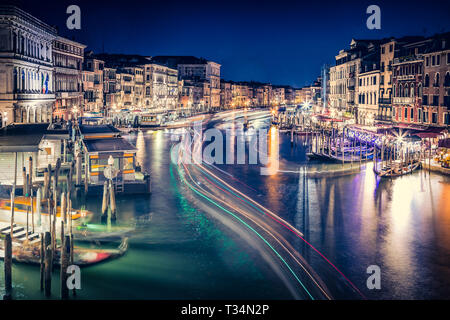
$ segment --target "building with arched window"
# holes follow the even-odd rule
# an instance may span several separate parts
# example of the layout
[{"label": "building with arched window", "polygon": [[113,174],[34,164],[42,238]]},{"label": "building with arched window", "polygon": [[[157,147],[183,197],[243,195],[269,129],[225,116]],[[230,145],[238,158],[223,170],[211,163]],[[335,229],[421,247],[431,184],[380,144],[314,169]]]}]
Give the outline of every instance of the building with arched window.
[{"label": "building with arched window", "polygon": [[0,109],[3,119],[7,119],[6,123],[29,123],[52,122],[52,109],[55,101],[53,72],[52,42],[56,37],[56,29],[14,6],[1,5],[0,11]]},{"label": "building with arched window", "polygon": [[450,32],[439,36],[436,36],[424,55],[424,66],[425,80],[423,90],[423,109],[422,111],[424,115],[423,120],[426,120],[426,124],[437,126],[450,126],[450,121],[449,113],[450,111]]},{"label": "building with arched window", "polygon": [[82,77],[82,66],[84,58],[84,50],[86,46],[77,42],[58,36],[53,42],[53,61],[55,69],[55,91],[56,97],[55,106],[53,112],[53,116],[67,120],[71,119],[75,117],[75,111],[80,109],[83,104],[83,100],[82,85],[81,81]]},{"label": "building with arched window", "polygon": [[358,114],[358,123],[365,125],[372,125],[378,113],[379,92],[380,78],[380,70],[377,69],[359,74],[358,79],[357,106]]}]

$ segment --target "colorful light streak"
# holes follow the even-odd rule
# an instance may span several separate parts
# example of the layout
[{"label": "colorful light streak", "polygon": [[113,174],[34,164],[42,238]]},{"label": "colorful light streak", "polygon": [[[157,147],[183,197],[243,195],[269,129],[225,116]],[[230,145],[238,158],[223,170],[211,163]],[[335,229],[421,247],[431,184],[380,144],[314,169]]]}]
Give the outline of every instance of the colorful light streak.
[{"label": "colorful light streak", "polygon": [[[357,287],[327,258],[309,242],[303,238],[303,234],[287,222],[282,219],[277,215],[253,200],[246,195],[231,186],[200,164],[196,164],[195,167],[201,171],[204,175],[210,178],[203,177],[216,188],[228,194],[237,198],[242,202],[250,206],[265,216],[267,216],[287,229],[298,237],[310,247],[347,281],[354,290],[365,299],[365,297]],[[211,199],[216,199],[216,201],[223,203],[224,206],[230,206],[230,204],[219,199],[201,187],[196,188],[183,177],[184,182],[188,185],[190,189],[194,191],[198,194],[237,219],[247,227],[257,234],[274,251],[293,274],[297,281],[300,281],[291,268],[276,250],[258,233],[241,219]],[[265,228],[260,225],[258,226],[262,228],[272,236],[291,256],[306,272],[313,281],[319,288],[323,292],[326,297],[330,299],[330,297],[320,285],[315,280],[302,264],[294,257],[292,255],[286,247],[280,243],[278,239]],[[210,164],[206,163],[206,165],[210,166],[226,174],[245,186],[247,185],[235,178],[231,175]],[[254,222],[257,223],[241,210],[237,210],[237,208],[232,207],[234,210],[239,212]],[[194,183],[199,184],[190,175],[189,171],[185,165],[183,165],[190,178]],[[201,145],[197,145],[193,148],[201,148]],[[303,288],[307,291],[305,286],[300,282]],[[178,166],[178,171],[182,177],[180,169]],[[294,248],[291,249],[298,255]],[[181,148],[179,151],[182,152]]]},{"label": "colorful light streak", "polygon": [[179,171],[181,177],[183,177],[183,180],[190,189],[200,196],[213,204],[227,213],[233,217],[253,232],[272,250],[288,269],[292,274],[297,281],[305,291],[312,300],[316,300],[314,298],[296,274],[282,256],[278,252],[264,237],[248,224],[240,218],[205,195],[200,192],[189,183],[183,176]]},{"label": "colorful light streak", "polygon": [[[247,196],[236,189],[228,185],[228,188],[224,186],[225,182],[216,176],[217,179],[223,183],[221,185],[228,189],[230,188],[258,206],[261,210],[253,205],[249,202],[234,194],[237,198],[241,200],[246,202],[253,207],[263,214],[267,215],[262,209],[270,213],[269,217],[282,225],[289,230],[295,234],[300,238],[317,253],[329,264],[351,285],[353,289],[359,293],[364,299],[365,297],[360,291],[341,271],[327,258],[317,249],[305,239],[303,238],[303,234],[288,223],[282,219],[277,215],[259,204],[252,199]],[[211,174],[211,172],[205,169],[205,170]],[[221,189],[224,191],[226,190]]]}]

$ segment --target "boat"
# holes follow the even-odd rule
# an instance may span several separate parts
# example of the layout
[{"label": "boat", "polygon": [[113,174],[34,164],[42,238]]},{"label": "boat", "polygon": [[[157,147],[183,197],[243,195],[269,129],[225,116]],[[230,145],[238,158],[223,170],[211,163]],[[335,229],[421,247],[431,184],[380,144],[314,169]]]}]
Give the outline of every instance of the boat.
[{"label": "boat", "polygon": [[[33,201],[34,217],[31,212],[30,197],[18,196],[20,197],[15,197],[14,204],[14,221],[16,224],[23,225],[30,224],[32,220],[37,221],[38,219],[36,200]],[[85,210],[80,210],[72,209],[69,215],[71,217],[73,225],[78,225],[87,222],[92,218],[93,214],[92,212]],[[7,222],[11,221],[11,199],[6,199],[2,198],[0,201],[0,221],[5,221]],[[48,220],[48,204],[47,200],[41,200],[41,218],[44,222]],[[56,214],[56,223],[59,227],[61,219],[61,207],[57,205]],[[28,220],[27,217],[27,211],[28,213]]]},{"label": "boat", "polygon": [[408,174],[413,172],[421,167],[421,162],[416,160],[415,161],[406,163],[392,162],[392,163],[378,169],[378,165],[374,165],[373,171],[379,176],[383,178],[389,178],[396,177]]},{"label": "boat", "polygon": [[161,125],[163,127],[168,129],[172,129],[185,127],[190,126],[195,123],[198,122],[202,122],[211,118],[211,115],[203,114],[199,115],[179,119],[173,121],[169,121]]},{"label": "boat", "polygon": [[147,113],[139,116],[139,125],[137,126],[144,128],[151,128],[160,127],[161,125],[161,114],[151,113]]},{"label": "boat", "polygon": [[86,224],[80,225],[73,228],[72,232],[75,240],[78,241],[117,241],[125,237],[130,237],[135,230],[135,228],[128,226],[107,225],[101,224],[94,224],[88,223]]},{"label": "boat", "polygon": [[360,159],[359,152],[359,148],[357,154],[355,151],[355,155],[349,154],[345,154],[344,152],[344,159],[342,158],[342,154],[340,155],[324,153],[311,152],[306,154],[309,159],[312,160],[320,160],[324,161],[340,163],[345,162],[343,163],[348,163],[372,160],[373,158],[373,148],[371,153],[369,149],[367,154],[363,153],[362,154],[361,158]]},{"label": "boat", "polygon": [[[128,248],[128,238],[123,238],[117,248],[89,248],[77,246],[74,246],[73,264],[82,267],[88,266],[123,256],[126,252]],[[36,265],[40,265],[40,245],[35,245],[29,246],[18,244],[13,241],[12,254],[12,258],[13,262]],[[57,247],[54,253],[53,264],[55,267],[60,265],[61,248]],[[2,245],[0,249],[0,259],[4,259],[4,249]]]},{"label": "boat", "polygon": [[306,157],[307,156],[309,160],[328,160],[328,157],[323,156],[321,153],[311,152],[307,153],[306,152]]}]

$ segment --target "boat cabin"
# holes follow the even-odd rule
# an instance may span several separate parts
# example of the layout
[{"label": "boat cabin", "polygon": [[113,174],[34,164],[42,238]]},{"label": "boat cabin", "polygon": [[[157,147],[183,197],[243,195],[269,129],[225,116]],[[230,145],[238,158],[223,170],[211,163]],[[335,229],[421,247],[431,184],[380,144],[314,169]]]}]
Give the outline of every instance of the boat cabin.
[{"label": "boat cabin", "polygon": [[121,131],[110,125],[99,125],[95,126],[83,125],[79,127],[82,139],[83,150],[85,154],[85,160],[88,166],[89,182],[90,185],[102,185],[107,180],[104,174],[104,170],[108,165],[108,160],[110,156],[114,159],[114,169],[118,170],[118,176],[114,179],[115,183],[124,183],[131,182],[136,180],[135,174],[136,162],[136,148],[126,140],[120,136]]},{"label": "boat cabin", "polygon": [[29,174],[29,159],[32,158],[32,181],[43,181],[43,171],[50,164],[54,167],[58,158],[65,159],[66,140],[69,139],[69,132],[66,128],[58,127],[48,123],[38,123],[36,124],[11,124],[0,130],[0,184],[6,186],[12,186],[14,182],[15,163],[17,155],[17,164],[16,187],[23,187],[23,168],[24,166]]},{"label": "boat cabin", "polygon": [[89,182],[91,184],[103,184],[106,179],[104,174],[104,170],[108,165],[108,160],[110,156],[114,159],[114,169],[118,170],[118,176],[114,179],[118,182],[135,181],[136,152],[136,148],[123,138],[119,137],[115,137],[113,138],[105,138],[83,139],[83,145],[85,152],[88,166]]}]

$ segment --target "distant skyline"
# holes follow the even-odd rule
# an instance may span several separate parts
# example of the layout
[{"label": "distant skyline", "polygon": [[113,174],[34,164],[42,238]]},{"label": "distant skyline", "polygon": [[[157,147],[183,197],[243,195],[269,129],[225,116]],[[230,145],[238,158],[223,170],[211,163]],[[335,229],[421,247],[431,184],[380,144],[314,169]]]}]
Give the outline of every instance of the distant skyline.
[{"label": "distant skyline", "polygon": [[[221,77],[227,80],[269,82],[273,84],[300,87],[310,84],[320,75],[320,69],[323,64],[333,64],[335,55],[342,49],[348,48],[351,39],[376,39],[409,35],[429,36],[437,33],[450,31],[450,1],[317,1],[309,4],[298,1],[235,0],[225,1],[176,1],[170,0],[84,1],[66,0],[46,2],[15,0],[7,2],[15,5],[51,25],[56,25],[60,35],[83,43],[96,53],[106,52],[111,53],[137,54],[149,56],[164,55],[191,55],[205,58],[222,64]],[[66,25],[66,7],[75,3],[81,7],[81,30],[67,30]],[[366,7],[375,3],[381,7],[381,30],[369,30],[366,26]]]}]

